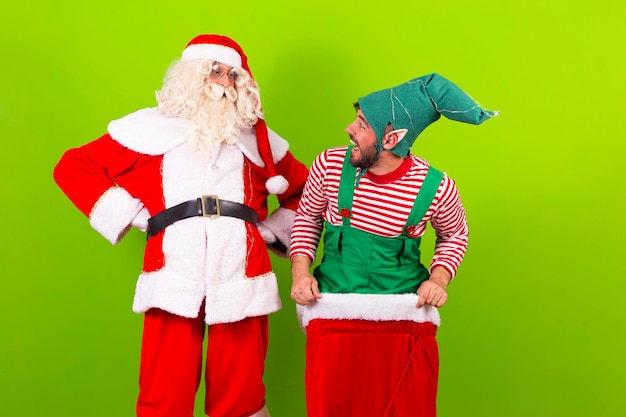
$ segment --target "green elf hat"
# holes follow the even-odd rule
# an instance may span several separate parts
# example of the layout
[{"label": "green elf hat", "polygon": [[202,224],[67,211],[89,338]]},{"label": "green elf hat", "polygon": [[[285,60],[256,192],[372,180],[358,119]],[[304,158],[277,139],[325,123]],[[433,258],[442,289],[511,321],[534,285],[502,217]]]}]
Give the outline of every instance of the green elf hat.
[{"label": "green elf hat", "polygon": [[392,124],[395,130],[406,130],[406,134],[391,151],[398,156],[407,157],[416,138],[427,126],[436,121],[443,115],[448,119],[477,125],[499,114],[499,111],[493,111],[485,110],[467,94],[452,82],[437,74],[433,73],[416,78],[392,88],[374,92],[364,97],[358,99],[359,106],[367,121],[375,132],[378,142],[377,148],[382,151],[382,142],[385,130],[388,124]]}]

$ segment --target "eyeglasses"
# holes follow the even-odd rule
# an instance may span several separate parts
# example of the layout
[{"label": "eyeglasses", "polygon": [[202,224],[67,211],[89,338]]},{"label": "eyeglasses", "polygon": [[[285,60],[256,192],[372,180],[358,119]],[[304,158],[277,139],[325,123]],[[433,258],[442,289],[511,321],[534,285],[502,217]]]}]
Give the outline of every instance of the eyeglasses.
[{"label": "eyeglasses", "polygon": [[214,64],[209,75],[209,79],[214,82],[221,80],[226,74],[230,81],[235,82],[238,76],[237,70],[233,68],[227,69],[229,67],[219,64]]}]

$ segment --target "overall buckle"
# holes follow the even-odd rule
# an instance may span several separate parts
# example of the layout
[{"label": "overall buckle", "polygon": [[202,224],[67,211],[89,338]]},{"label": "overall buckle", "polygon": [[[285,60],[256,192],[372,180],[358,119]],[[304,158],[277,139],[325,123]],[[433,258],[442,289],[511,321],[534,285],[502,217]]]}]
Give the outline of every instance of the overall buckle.
[{"label": "overall buckle", "polygon": [[[221,214],[219,199],[217,195],[202,195],[201,200],[202,216],[204,217],[215,218],[220,216]],[[211,203],[213,203],[215,208],[211,207]]]}]

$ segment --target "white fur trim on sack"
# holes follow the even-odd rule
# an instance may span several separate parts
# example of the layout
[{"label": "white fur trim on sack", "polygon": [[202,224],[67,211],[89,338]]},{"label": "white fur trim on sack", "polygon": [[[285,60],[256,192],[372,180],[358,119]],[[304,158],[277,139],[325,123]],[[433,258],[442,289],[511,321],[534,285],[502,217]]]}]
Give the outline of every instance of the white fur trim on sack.
[{"label": "white fur trim on sack", "polygon": [[297,314],[301,329],[305,330],[311,320],[318,319],[334,319],[349,320],[360,319],[374,321],[394,321],[407,320],[417,322],[430,322],[438,326],[440,325],[440,317],[437,308],[427,305],[420,308],[416,307],[418,299],[417,294],[359,294],[353,293],[345,294],[323,293],[321,299],[305,306],[297,305]]}]

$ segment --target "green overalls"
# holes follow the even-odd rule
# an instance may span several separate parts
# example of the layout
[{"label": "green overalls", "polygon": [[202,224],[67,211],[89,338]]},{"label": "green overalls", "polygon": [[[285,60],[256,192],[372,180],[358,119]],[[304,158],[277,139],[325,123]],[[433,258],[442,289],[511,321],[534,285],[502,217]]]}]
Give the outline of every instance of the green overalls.
[{"label": "green overalls", "polygon": [[409,215],[402,234],[397,237],[384,237],[350,227],[350,221],[356,173],[356,168],[349,163],[350,145],[345,158],[338,193],[338,207],[342,220],[342,226],[325,223],[324,254],[321,264],[314,270],[314,275],[318,281],[320,291],[330,293],[392,294],[415,293],[420,284],[429,277],[429,271],[420,261],[420,249],[421,237],[410,238],[406,230],[408,225],[417,225],[423,218],[431,204],[443,177],[441,172],[431,167],[428,172]]}]

